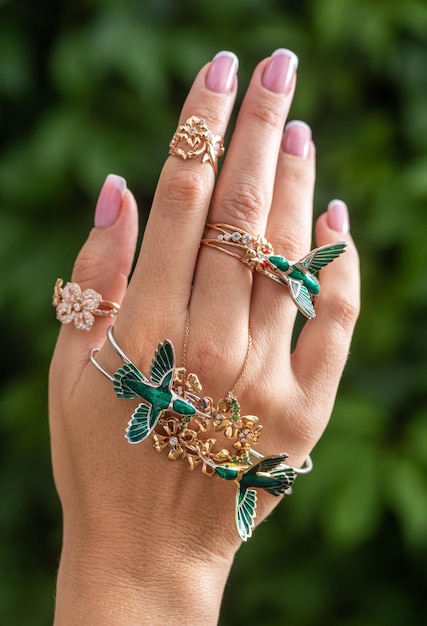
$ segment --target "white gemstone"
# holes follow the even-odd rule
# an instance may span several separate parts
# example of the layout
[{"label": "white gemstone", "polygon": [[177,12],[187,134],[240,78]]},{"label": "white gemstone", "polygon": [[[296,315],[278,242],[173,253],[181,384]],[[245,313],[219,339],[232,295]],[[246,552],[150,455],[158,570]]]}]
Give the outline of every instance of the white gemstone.
[{"label": "white gemstone", "polygon": [[231,239],[231,235],[228,233],[227,232],[224,236],[224,240],[227,241],[229,241]]},{"label": "white gemstone", "polygon": [[242,235],[238,232],[233,232],[233,234],[231,236],[232,240],[236,242],[240,240],[241,236]]},{"label": "white gemstone", "polygon": [[172,446],[176,446],[178,443],[178,438],[174,436],[171,436],[169,440],[169,444]]},{"label": "white gemstone", "polygon": [[251,240],[251,236],[248,234],[244,234],[242,237],[242,242],[245,244],[249,243]]}]

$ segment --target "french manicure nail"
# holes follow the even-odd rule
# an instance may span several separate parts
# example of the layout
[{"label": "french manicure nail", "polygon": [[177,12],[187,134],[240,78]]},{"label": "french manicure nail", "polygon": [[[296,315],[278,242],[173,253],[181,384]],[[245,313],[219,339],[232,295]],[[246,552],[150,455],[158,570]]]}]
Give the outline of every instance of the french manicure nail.
[{"label": "french manicure nail", "polygon": [[298,58],[292,51],[285,49],[277,49],[271,56],[269,62],[264,71],[262,82],[263,86],[275,93],[287,93],[291,85],[293,77],[297,69],[298,63]]},{"label": "french manicure nail", "polygon": [[127,184],[125,179],[114,174],[109,174],[106,178],[98,198],[94,217],[95,228],[102,229],[106,229],[114,224],[118,217],[125,192],[127,188]]},{"label": "french manicure nail", "polygon": [[331,229],[336,231],[342,234],[347,234],[349,231],[349,215],[347,206],[342,200],[335,199],[330,201],[327,208],[327,221],[328,225]]},{"label": "french manicure nail", "polygon": [[304,122],[297,120],[290,122],[286,125],[282,139],[282,147],[283,151],[294,156],[300,157],[305,159],[308,156],[312,134],[310,127]]},{"label": "french manicure nail", "polygon": [[221,93],[228,93],[232,90],[236,77],[239,65],[237,56],[233,53],[228,51],[222,51],[215,55],[209,67],[206,79],[206,84],[207,88],[214,92]]}]

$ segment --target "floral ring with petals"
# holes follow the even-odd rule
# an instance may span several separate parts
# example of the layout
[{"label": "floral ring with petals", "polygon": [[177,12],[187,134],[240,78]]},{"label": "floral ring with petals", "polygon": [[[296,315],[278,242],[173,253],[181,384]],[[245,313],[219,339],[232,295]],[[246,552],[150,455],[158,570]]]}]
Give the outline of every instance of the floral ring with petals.
[{"label": "floral ring with petals", "polygon": [[69,324],[73,322],[75,326],[78,330],[90,330],[95,320],[95,316],[107,316],[111,317],[116,315],[120,308],[118,304],[110,301],[104,300],[100,294],[91,288],[82,291],[78,284],[69,282],[63,287],[63,280],[59,277],[55,284],[52,302],[53,306],[56,307],[56,316],[59,321],[64,324]]}]

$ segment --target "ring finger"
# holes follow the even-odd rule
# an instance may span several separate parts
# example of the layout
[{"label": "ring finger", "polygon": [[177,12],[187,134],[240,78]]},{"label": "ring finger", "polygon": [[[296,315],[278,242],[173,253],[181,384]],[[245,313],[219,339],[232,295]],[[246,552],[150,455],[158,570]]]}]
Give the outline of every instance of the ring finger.
[{"label": "ring finger", "polygon": [[[266,237],[273,247],[276,254],[281,255],[292,261],[298,260],[309,252],[311,239],[314,185],[315,179],[315,151],[311,136],[311,130],[304,122],[293,121],[286,126],[279,155],[273,199],[266,230]],[[289,352],[289,343],[293,334],[284,330],[292,327],[297,313],[297,308],[290,295],[288,288],[259,274],[255,278],[252,315],[259,328],[265,327],[274,337],[274,347],[281,351]],[[282,342],[276,341],[280,337]]]}]

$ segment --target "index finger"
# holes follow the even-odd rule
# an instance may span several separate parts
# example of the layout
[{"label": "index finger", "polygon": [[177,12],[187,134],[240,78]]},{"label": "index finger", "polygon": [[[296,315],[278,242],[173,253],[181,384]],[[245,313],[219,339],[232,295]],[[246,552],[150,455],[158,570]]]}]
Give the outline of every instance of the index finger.
[{"label": "index finger", "polygon": [[[215,172],[209,161],[201,162],[201,158],[183,160],[172,155],[167,160],[160,176],[138,261],[130,284],[121,315],[131,315],[136,325],[142,318],[145,323],[159,325],[159,319],[164,311],[166,319],[170,319],[170,314],[185,313],[189,301],[192,281],[200,242],[215,182]],[[193,116],[201,117],[213,135],[224,136],[236,96],[238,60],[232,52],[221,52],[208,64],[203,67],[196,78],[185,102],[179,119],[180,125]],[[136,314],[139,320],[134,320]]]}]

